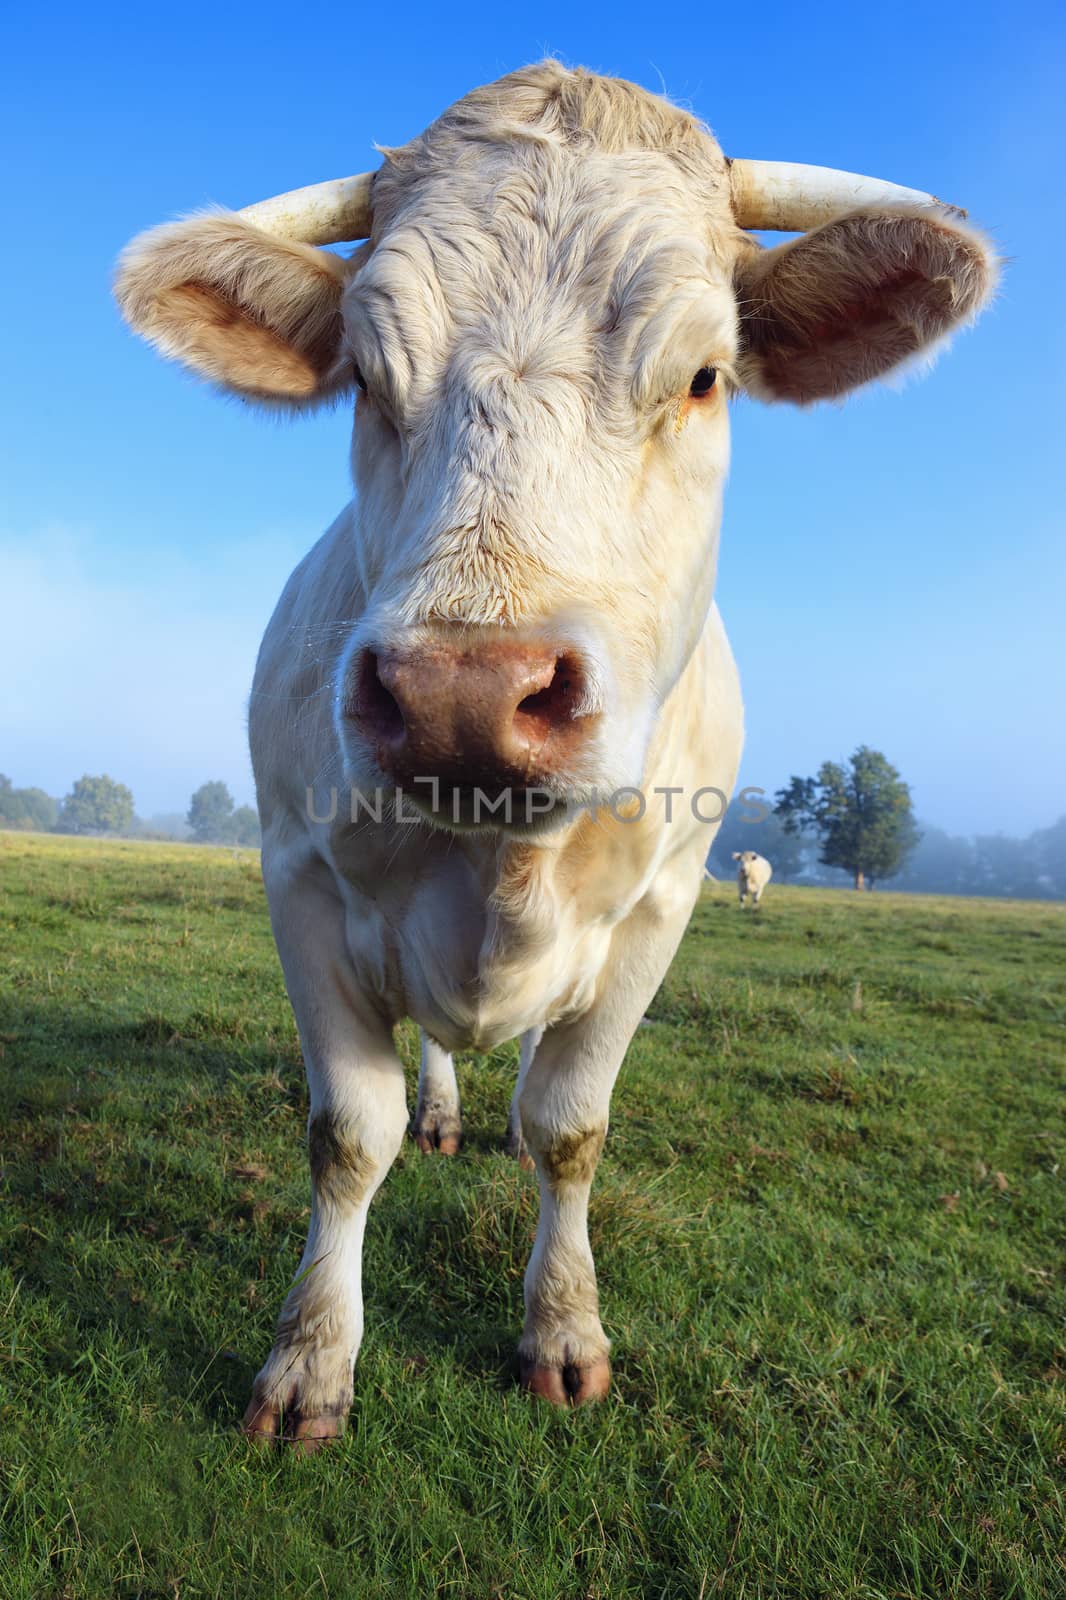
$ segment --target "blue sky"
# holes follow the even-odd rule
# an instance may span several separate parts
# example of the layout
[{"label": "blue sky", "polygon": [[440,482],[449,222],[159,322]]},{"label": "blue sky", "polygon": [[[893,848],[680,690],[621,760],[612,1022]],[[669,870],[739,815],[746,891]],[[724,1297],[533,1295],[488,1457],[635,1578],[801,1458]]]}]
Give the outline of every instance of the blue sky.
[{"label": "blue sky", "polygon": [[211,201],[238,206],[290,187],[374,165],[373,142],[402,143],[465,90],[546,52],[662,90],[708,120],[729,153],[834,164],[931,190],[968,208],[1010,258],[998,304],[921,380],[808,413],[737,403],[718,595],[744,683],[749,730],[742,779],[769,789],[865,742],[883,748],[912,783],[921,817],[958,831],[1029,831],[1066,811],[1064,356],[1066,326],[1058,297],[1066,235],[1062,203],[1066,16],[1059,6],[799,6],[771,1],[754,12],[732,7],[215,5],[22,8],[5,35],[4,149],[17,152],[5,179],[5,384],[0,400],[0,772],[62,795],[81,772],[106,770],[132,785],[140,813],[182,808],[202,779],[224,777],[239,801],[252,798],[242,719],[257,641],[288,571],[345,501],[348,419],[340,413],[280,424],[218,399],[125,334],[108,296],[112,260],[139,229]]}]

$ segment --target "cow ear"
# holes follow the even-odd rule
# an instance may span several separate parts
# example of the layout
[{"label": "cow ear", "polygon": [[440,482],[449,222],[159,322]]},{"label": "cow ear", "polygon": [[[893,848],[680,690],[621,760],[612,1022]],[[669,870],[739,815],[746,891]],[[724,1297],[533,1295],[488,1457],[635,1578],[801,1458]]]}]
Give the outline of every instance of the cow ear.
[{"label": "cow ear", "polygon": [[920,206],[859,209],[772,249],[746,252],[734,270],[742,341],[738,369],[744,387],[757,398],[804,404],[845,394],[924,353],[929,354],[959,326],[972,320],[990,298],[997,279],[998,261],[993,249],[974,229]]},{"label": "cow ear", "polygon": [[340,256],[307,245],[270,236],[233,213],[215,213],[159,227],[137,237],[120,258],[115,283],[115,297],[128,324],[164,354],[228,390],[259,402],[308,407],[338,396],[353,386],[352,364],[342,359],[341,297],[352,268]]}]

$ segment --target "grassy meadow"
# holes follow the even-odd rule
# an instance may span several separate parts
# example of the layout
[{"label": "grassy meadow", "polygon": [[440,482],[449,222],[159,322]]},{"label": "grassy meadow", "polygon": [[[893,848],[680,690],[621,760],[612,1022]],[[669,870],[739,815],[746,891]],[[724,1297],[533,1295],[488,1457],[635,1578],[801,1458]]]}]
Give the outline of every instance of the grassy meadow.
[{"label": "grassy meadow", "polygon": [[[460,1062],[467,1142],[453,1161],[405,1148],[372,1211],[366,1253],[367,1328],[350,1431],[338,1447],[313,1458],[250,1454],[234,1431],[301,1248],[308,1209],[302,1065],[271,939],[255,853],[0,834],[0,1597],[4,1600],[454,1596],[634,1600],[652,1597],[883,1600],[972,1596],[1049,1600],[1066,1593],[1066,1351],[1064,1347],[1066,906],[770,888],[759,914],[737,912],[731,886],[709,887],[620,1079],[591,1213],[605,1324],[613,1339],[614,1391],[604,1406],[562,1415],[525,1397],[513,1382],[522,1275],[535,1224],[535,1182],[500,1153],[516,1051]],[[414,1086],[417,1038],[406,1026],[400,1040]]]}]

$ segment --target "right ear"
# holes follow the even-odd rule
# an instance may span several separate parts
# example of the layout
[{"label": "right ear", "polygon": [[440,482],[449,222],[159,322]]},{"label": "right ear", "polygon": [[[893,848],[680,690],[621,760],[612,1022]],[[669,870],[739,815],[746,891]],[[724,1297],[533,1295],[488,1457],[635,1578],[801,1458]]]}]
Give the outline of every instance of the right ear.
[{"label": "right ear", "polygon": [[930,353],[958,327],[972,320],[989,299],[998,278],[998,260],[990,244],[973,228],[921,205],[867,206],[838,217],[771,249],[751,251],[738,260],[735,277],[741,320],[742,345],[738,368],[743,386],[758,399],[804,404],[839,397],[888,373],[922,353]]},{"label": "right ear", "polygon": [[353,267],[332,252],[267,234],[236,214],[222,212],[164,225],[137,236],[121,255],[114,293],[128,325],[163,353],[228,390],[260,402],[303,407],[334,399],[354,387],[353,367],[342,355],[341,297]]}]

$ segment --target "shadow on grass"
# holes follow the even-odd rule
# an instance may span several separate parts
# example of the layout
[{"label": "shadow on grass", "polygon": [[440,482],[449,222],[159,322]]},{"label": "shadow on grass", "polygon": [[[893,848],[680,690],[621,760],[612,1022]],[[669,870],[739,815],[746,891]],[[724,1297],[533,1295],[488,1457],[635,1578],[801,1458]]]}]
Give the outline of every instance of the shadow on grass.
[{"label": "shadow on grass", "polygon": [[[302,1067],[271,1044],[241,1042],[228,1035],[224,1018],[205,1013],[116,1021],[57,1011],[14,1019],[21,1054],[9,1075],[10,1111],[2,1136],[2,1184],[16,1219],[6,1260],[49,1330],[43,1368],[57,1375],[93,1366],[106,1349],[108,1363],[137,1367],[157,1403],[176,1396],[218,1429],[235,1425],[271,1341],[276,1316],[303,1247],[309,1192],[302,1123],[306,1105]],[[372,1209],[365,1264],[368,1336],[389,1345],[405,1369],[415,1373],[445,1352],[456,1368],[501,1391],[515,1383],[514,1342],[521,1319],[521,1275],[535,1220],[535,1184],[501,1153],[503,1131],[477,1125],[457,1157],[423,1156],[408,1143]],[[264,1174],[242,1179],[241,1152],[251,1146],[263,1154]],[[106,1381],[96,1385],[105,1410],[114,1404]]]}]

